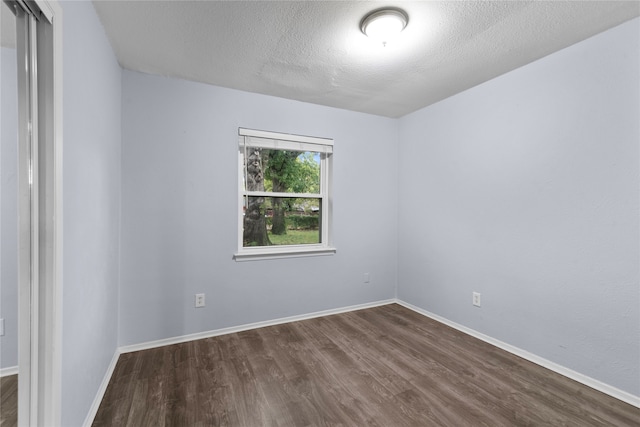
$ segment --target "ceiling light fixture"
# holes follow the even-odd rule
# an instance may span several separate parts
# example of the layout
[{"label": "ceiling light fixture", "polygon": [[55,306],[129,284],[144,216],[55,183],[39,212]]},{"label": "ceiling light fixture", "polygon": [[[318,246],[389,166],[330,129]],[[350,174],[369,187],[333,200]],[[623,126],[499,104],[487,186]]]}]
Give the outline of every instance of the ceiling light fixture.
[{"label": "ceiling light fixture", "polygon": [[403,10],[396,8],[386,8],[373,11],[364,17],[360,26],[363,33],[369,37],[380,42],[385,46],[388,42],[398,35],[406,26],[408,22],[408,16]]}]

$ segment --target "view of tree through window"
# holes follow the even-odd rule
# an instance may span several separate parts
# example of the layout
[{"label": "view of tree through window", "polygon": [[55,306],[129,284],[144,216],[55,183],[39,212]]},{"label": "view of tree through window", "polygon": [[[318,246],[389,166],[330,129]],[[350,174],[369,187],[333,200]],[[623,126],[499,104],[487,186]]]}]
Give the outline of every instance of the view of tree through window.
[{"label": "view of tree through window", "polygon": [[331,244],[331,219],[333,208],[331,191],[332,185],[331,177],[334,142],[332,138],[317,137],[243,128],[238,128],[238,249],[233,258],[239,261],[285,257],[328,255],[334,254],[336,250]]},{"label": "view of tree through window", "polygon": [[318,152],[273,149],[247,146],[245,150],[244,181],[248,195],[244,199],[243,208],[244,212],[243,247],[258,246],[315,244],[321,243],[321,158],[322,154]]}]

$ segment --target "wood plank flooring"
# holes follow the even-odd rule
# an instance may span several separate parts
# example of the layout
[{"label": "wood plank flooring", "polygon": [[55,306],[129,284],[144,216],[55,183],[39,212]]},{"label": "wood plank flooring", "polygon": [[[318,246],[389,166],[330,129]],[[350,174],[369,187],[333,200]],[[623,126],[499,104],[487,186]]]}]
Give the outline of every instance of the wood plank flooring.
[{"label": "wood plank flooring", "polygon": [[0,427],[10,427],[17,426],[17,417],[18,383],[18,374],[14,375],[10,375],[0,378]]},{"label": "wood plank flooring", "polygon": [[94,426],[410,426],[640,426],[640,409],[631,406],[400,306],[394,304],[374,308],[269,327],[121,355],[94,422]]}]

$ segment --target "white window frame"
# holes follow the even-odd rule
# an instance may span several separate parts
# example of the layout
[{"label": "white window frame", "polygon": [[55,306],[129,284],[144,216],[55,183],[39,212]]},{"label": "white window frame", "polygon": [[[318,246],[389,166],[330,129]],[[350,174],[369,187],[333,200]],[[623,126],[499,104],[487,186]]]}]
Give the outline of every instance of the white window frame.
[{"label": "white window frame", "polygon": [[[237,205],[238,223],[237,251],[234,256],[235,261],[243,261],[308,256],[331,255],[337,251],[331,244],[332,188],[331,169],[332,171],[333,139],[297,135],[242,128],[239,128],[238,163],[238,201]],[[244,217],[243,213],[244,199],[250,196],[273,197],[292,197],[291,193],[258,192],[246,190],[244,184],[244,167],[245,146],[303,151],[321,152],[320,171],[320,194],[296,194],[300,197],[317,198],[321,200],[321,211],[319,211],[321,236],[319,244],[291,245],[280,245],[253,247],[243,247],[243,239]]]}]

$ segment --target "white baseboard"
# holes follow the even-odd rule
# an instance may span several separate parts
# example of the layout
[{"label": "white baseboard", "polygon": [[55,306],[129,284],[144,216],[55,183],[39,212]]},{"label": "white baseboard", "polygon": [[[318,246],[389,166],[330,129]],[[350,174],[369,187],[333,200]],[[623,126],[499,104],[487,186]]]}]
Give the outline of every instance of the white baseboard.
[{"label": "white baseboard", "polygon": [[571,379],[636,407],[640,408],[640,397],[624,391],[553,362],[501,341],[459,324],[425,310],[396,298],[396,303],[425,316],[458,330],[513,354]]},{"label": "white baseboard", "polygon": [[126,353],[154,348],[207,338],[254,329],[314,318],[369,308],[395,303],[396,299],[389,299],[380,301],[315,312],[306,314],[287,317],[237,326],[174,337],[132,345],[123,346],[119,348],[119,353]]},{"label": "white baseboard", "polygon": [[18,366],[11,366],[13,367],[8,367],[0,369],[0,377],[3,377],[18,374]]},{"label": "white baseboard", "polygon": [[308,319],[375,307],[390,304],[397,301],[394,299],[375,302],[322,311],[255,323],[192,334],[127,346],[123,346],[117,349],[108,368],[98,391],[83,424],[83,427],[90,427],[94,420],[116,366],[120,354],[136,351],[149,349],[206,338],[264,327]]},{"label": "white baseboard", "polygon": [[[90,427],[95,417],[117,363],[120,354],[154,348],[254,329],[342,313],[360,310],[395,303],[467,334],[541,366],[636,407],[640,408],[640,397],[631,394],[553,362],[454,322],[396,298],[380,301],[321,311],[271,320],[186,335],[120,347],[115,353],[83,425],[85,427]],[[17,367],[0,370],[0,376],[10,375],[13,369],[17,374]]]},{"label": "white baseboard", "polygon": [[120,354],[120,352],[116,350],[104,376],[101,384],[83,424],[83,427],[91,427],[107,388],[118,361]]}]

